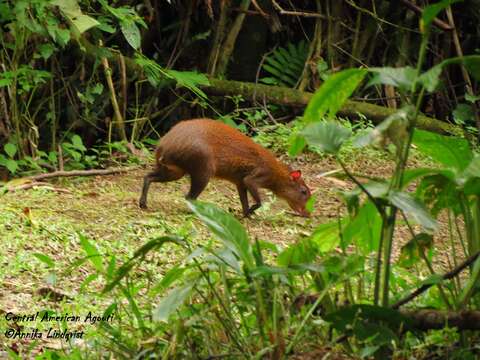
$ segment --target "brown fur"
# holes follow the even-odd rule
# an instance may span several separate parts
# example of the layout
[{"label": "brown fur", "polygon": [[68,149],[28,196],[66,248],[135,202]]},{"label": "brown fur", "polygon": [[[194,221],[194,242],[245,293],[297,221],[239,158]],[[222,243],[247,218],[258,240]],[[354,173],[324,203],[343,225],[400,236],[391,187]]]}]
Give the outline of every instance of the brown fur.
[{"label": "brown fur", "polygon": [[[223,123],[208,119],[196,119],[178,123],[162,138],[155,153],[156,161],[156,169],[145,177],[140,206],[146,208],[146,196],[150,182],[158,181],[162,182],[176,180],[182,177],[185,173],[191,176],[191,187],[187,197],[195,199],[207,185],[210,178],[215,177],[227,180],[236,185],[239,193],[244,215],[247,216],[262,204],[257,188],[265,188],[269,189],[279,196],[287,200],[291,207],[300,214],[306,215],[305,204],[311,194],[302,179],[292,180],[291,172],[287,166],[276,159],[272,153],[235,129]],[[247,189],[251,194],[257,203],[250,208],[248,207]]]}]

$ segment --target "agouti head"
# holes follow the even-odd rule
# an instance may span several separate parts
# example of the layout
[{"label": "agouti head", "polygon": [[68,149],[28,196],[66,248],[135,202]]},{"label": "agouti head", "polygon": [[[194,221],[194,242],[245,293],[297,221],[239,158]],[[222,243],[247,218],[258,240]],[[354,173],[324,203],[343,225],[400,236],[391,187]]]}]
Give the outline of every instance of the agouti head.
[{"label": "agouti head", "polygon": [[293,210],[300,215],[305,217],[309,217],[310,213],[306,209],[306,204],[311,196],[311,192],[305,183],[301,176],[301,170],[294,170],[289,172],[289,178],[280,186],[276,192],[277,195],[282,198],[285,199]]}]

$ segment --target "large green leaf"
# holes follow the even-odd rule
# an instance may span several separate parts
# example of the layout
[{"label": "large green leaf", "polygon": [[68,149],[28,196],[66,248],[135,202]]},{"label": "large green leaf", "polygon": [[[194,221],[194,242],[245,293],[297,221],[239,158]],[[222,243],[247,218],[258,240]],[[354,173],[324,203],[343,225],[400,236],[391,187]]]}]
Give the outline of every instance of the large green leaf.
[{"label": "large green leaf", "polygon": [[368,254],[377,249],[378,249],[382,223],[382,219],[375,206],[372,202],[367,200],[359,210],[355,217],[348,222],[343,231],[343,235],[345,243],[344,245],[348,245],[353,242],[363,254]]},{"label": "large green leaf", "polygon": [[427,91],[432,92],[435,90],[440,82],[440,76],[444,68],[445,67],[452,64],[460,64],[466,67],[475,79],[480,80],[480,55],[469,55],[471,56],[458,57],[447,59],[438,64],[434,66],[424,73],[419,77],[419,82],[424,86]]},{"label": "large green leaf", "polygon": [[171,314],[177,310],[186,300],[190,295],[194,285],[193,283],[189,283],[180,287],[172,289],[167,296],[165,296],[153,311],[153,320],[158,321],[167,322]]},{"label": "large green leaf", "polygon": [[432,175],[440,175],[452,180],[452,182],[455,178],[455,174],[453,171],[445,169],[421,168],[416,168],[414,169],[409,169],[405,170],[403,177],[403,181],[402,186],[405,187],[417,179]]},{"label": "large green leaf", "polygon": [[364,69],[347,69],[330,76],[315,93],[309,103],[304,113],[304,117],[307,122],[312,122],[321,120],[325,115],[334,116],[362,81],[368,71]]},{"label": "large green leaf", "polygon": [[413,142],[417,147],[418,150],[424,154],[429,156],[434,160],[450,168],[454,168],[458,171],[463,171],[468,165],[473,157],[473,154],[470,148],[467,140],[454,137],[449,137],[422,130],[415,130],[413,138]]},{"label": "large green leaf", "polygon": [[254,268],[255,261],[252,253],[252,249],[246,232],[243,226],[236,218],[220,209],[214,205],[197,201],[188,201],[188,205],[192,210],[202,221],[224,244],[228,248],[238,256],[243,261],[246,268],[250,270]]},{"label": "large green leaf", "polygon": [[439,172],[423,177],[418,186],[416,191],[418,196],[426,205],[430,207],[432,214],[435,216],[442,210],[447,208],[451,210],[456,214],[461,213],[460,195],[455,176],[451,177],[443,173]]},{"label": "large green leaf", "polygon": [[340,149],[342,145],[351,135],[351,130],[342,126],[338,123],[333,121],[323,121],[321,122],[316,122],[308,125],[301,133],[305,138],[308,144],[320,148],[321,150],[331,154],[336,154]]},{"label": "large green leaf", "polygon": [[391,191],[388,196],[388,198],[391,202],[394,205],[405,213],[407,217],[413,218],[416,222],[422,226],[427,233],[432,233],[437,230],[438,226],[437,221],[433,218],[424,205],[407,193],[403,192]]},{"label": "large green leaf", "polygon": [[400,255],[399,260],[399,264],[404,267],[409,268],[415,265],[421,258],[422,253],[424,253],[433,246],[433,236],[429,234],[423,233],[418,234],[416,236],[402,246]]},{"label": "large green leaf", "polygon": [[407,129],[414,110],[410,105],[397,111],[388,117],[373,129],[371,129],[365,133],[355,137],[353,144],[357,147],[362,147],[376,143],[381,143],[387,137],[399,148],[404,142],[408,134]]},{"label": "large green leaf", "polygon": [[140,31],[137,25],[134,21],[130,20],[124,20],[120,22],[120,24],[121,30],[125,38],[128,43],[133,49],[137,50],[140,48],[141,42],[141,36]]},{"label": "large green leaf", "polygon": [[289,150],[288,152],[290,156],[295,156],[301,153],[303,149],[304,149],[306,145],[305,138],[299,134],[294,134],[290,139],[290,145]]},{"label": "large green leaf", "polygon": [[83,14],[81,10],[77,0],[53,0],[51,4],[58,6],[63,14],[65,15],[75,27],[80,34],[95,26],[99,25],[99,22],[93,18],[87,15]]},{"label": "large green leaf", "polygon": [[325,223],[324,223],[315,228],[311,236],[312,241],[316,246],[320,252],[327,252],[332,250],[340,244],[339,224],[337,220]]},{"label": "large green leaf", "polygon": [[395,68],[391,67],[371,68],[369,70],[374,74],[372,78],[368,83],[368,86],[373,85],[380,84],[391,85],[396,87],[402,90],[407,91],[411,90],[411,89],[416,77],[416,70],[409,66],[404,67]]},{"label": "large green leaf", "polygon": [[76,28],[80,34],[81,34],[93,27],[99,25],[99,22],[97,21],[93,18],[89,16],[84,14],[81,14],[71,19],[72,23]]},{"label": "large green leaf", "polygon": [[466,181],[473,178],[480,178],[480,156],[478,153],[471,161],[468,165],[464,172],[463,171],[462,178]]},{"label": "large green leaf", "polygon": [[277,258],[277,262],[280,266],[287,267],[300,264],[311,263],[316,257],[317,253],[315,245],[310,238],[305,238],[294,244],[292,244],[279,254]]}]

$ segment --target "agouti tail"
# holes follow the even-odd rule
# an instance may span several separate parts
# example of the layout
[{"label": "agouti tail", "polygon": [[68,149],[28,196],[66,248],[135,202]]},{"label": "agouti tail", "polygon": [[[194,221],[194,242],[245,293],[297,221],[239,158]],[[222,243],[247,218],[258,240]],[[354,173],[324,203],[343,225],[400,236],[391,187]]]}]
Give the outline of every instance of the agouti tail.
[{"label": "agouti tail", "polygon": [[[139,202],[140,208],[146,208],[148,188],[152,182],[165,182],[177,180],[187,174],[191,177],[191,186],[186,199],[196,199],[205,188],[212,177],[222,178],[235,184],[239,194],[244,216],[248,216],[261,206],[261,200],[258,188],[264,188],[269,189],[278,196],[286,200],[292,209],[297,213],[303,216],[309,215],[305,207],[307,201],[311,195],[310,191],[304,182],[299,170],[291,171],[288,166],[278,161],[272,153],[235,129],[223,123],[208,119],[195,119],[178,123],[161,139],[156,151],[156,169],[145,176],[141,197]],[[255,204],[249,207],[247,192],[253,197]]]}]

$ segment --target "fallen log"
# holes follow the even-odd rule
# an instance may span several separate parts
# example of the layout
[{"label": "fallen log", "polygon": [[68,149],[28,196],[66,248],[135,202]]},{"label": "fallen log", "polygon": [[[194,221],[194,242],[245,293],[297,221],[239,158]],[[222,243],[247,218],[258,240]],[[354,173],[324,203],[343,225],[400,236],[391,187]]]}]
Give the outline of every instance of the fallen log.
[{"label": "fallen log", "polygon": [[426,309],[421,310],[410,310],[412,311],[404,310],[400,311],[402,315],[408,318],[412,321],[412,327],[417,330],[424,331],[435,329],[442,329],[446,327],[452,328],[454,327],[461,331],[472,330],[480,330],[480,311],[461,311],[457,312],[451,311],[442,311]]},{"label": "fallen log", "polygon": [[[313,96],[313,93],[300,91],[295,89],[244,82],[209,78],[210,85],[201,86],[207,94],[214,95],[242,95],[244,98],[252,100],[265,100],[270,103],[295,107],[305,107]],[[338,113],[339,116],[350,118],[358,118],[359,114],[362,114],[375,123],[379,123],[398,110],[364,102],[347,100]],[[461,135],[463,132],[459,127],[424,115],[418,115],[417,126],[422,129],[440,133],[444,133],[454,135]]]},{"label": "fallen log", "polygon": [[[312,97],[313,93],[300,91],[295,89],[261,84],[228,80],[223,80],[209,77],[209,85],[202,85],[201,87],[207,94],[224,96],[225,95],[242,95],[244,98],[253,100],[258,99],[263,101],[263,99],[271,103],[302,108],[306,106]],[[338,115],[349,118],[358,118],[358,114],[362,114],[375,123],[379,123],[397,110],[373,104],[357,101],[347,100],[343,107],[339,110]],[[463,135],[463,131],[460,127],[420,114],[417,121],[417,126],[422,129],[440,133],[455,135]],[[79,42],[81,48],[87,56],[94,60],[107,52],[112,56],[118,56],[105,48],[98,48],[86,39],[82,37]],[[131,58],[124,57],[127,72],[138,75],[142,73],[142,68]]]}]

